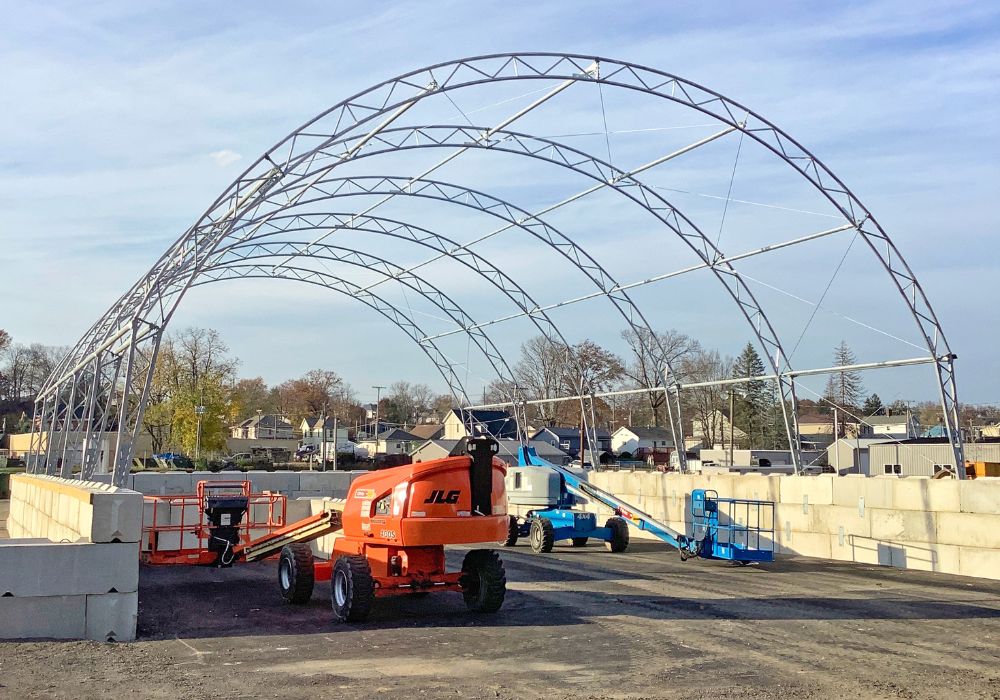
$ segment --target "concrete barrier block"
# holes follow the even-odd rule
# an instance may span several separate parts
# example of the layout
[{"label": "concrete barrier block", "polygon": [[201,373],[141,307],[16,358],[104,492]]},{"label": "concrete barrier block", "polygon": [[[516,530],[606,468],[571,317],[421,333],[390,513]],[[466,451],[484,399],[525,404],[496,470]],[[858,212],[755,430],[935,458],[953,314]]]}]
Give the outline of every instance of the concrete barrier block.
[{"label": "concrete barrier block", "polygon": [[962,575],[993,579],[1000,579],[1000,550],[964,546],[959,548],[959,567],[957,573]]},{"label": "concrete barrier block", "polygon": [[833,505],[833,484],[835,477],[824,475],[814,476],[786,476],[780,477],[779,488],[779,499],[781,503],[795,504],[802,505],[805,500],[811,505]]},{"label": "concrete barrier block", "polygon": [[850,475],[841,477],[832,477],[833,505],[858,508],[860,499],[864,499],[865,508],[891,508],[893,495],[892,483],[888,480],[881,480],[877,482],[872,478],[856,475]]},{"label": "concrete barrier block", "polygon": [[978,478],[973,480],[964,480],[957,482],[960,495],[960,511],[966,513],[993,514],[1000,514],[1000,478]]},{"label": "concrete barrier block", "polygon": [[1000,549],[1000,515],[995,515],[976,513],[938,513],[937,518],[937,541],[941,543],[990,549]]},{"label": "concrete barrier block", "polygon": [[939,514],[928,512],[876,509],[865,509],[870,511],[871,535],[872,539],[881,540],[919,542],[931,542],[935,541],[939,523]]},{"label": "concrete barrier block", "polygon": [[112,641],[121,642],[134,640],[136,636],[137,616],[137,592],[129,593],[114,593],[86,596],[86,604],[85,635],[87,639],[99,641]]},{"label": "concrete barrier block", "polygon": [[134,543],[114,544],[94,544],[90,543],[62,544],[39,539],[26,540],[0,540],[0,596],[11,595],[16,597],[100,594],[111,592],[133,592],[137,590],[138,578],[138,545]]},{"label": "concrete barrier block", "polygon": [[253,486],[253,490],[257,492],[266,491],[277,492],[287,494],[300,489],[299,484],[299,473],[295,472],[281,472],[251,471],[246,473],[246,477],[250,480]]},{"label": "concrete barrier block", "polygon": [[780,477],[754,474],[746,474],[732,480],[732,492],[730,497],[734,498],[778,502],[780,495]]},{"label": "concrete barrier block", "polygon": [[[91,494],[91,523],[89,537],[91,542],[138,542],[140,537],[143,507],[143,498],[139,492],[122,489],[117,489],[113,492],[95,493]],[[84,504],[80,504],[81,512],[85,511]],[[87,537],[88,533],[80,532]]]},{"label": "concrete barrier block", "polygon": [[174,495],[194,493],[194,481],[191,474],[180,472],[141,472],[133,475],[133,489],[145,495]]},{"label": "concrete barrier block", "polygon": [[86,632],[86,595],[71,596],[0,597],[0,639],[42,638],[63,639],[83,639]]},{"label": "concrete barrier block", "polygon": [[842,527],[845,535],[856,535],[866,537],[871,537],[871,527],[870,510],[866,509],[864,516],[859,515],[858,508],[835,506],[811,506],[812,516],[809,530],[818,533],[839,534]]},{"label": "concrete barrier block", "polygon": [[937,511],[959,512],[960,508],[960,482],[954,479],[940,480],[918,477],[909,477],[891,481],[893,492],[891,507],[902,510]]},{"label": "concrete barrier block", "polygon": [[286,503],[286,516],[287,522],[291,523],[311,516],[311,505],[309,499],[290,499]]},{"label": "concrete barrier block", "polygon": [[792,532],[790,536],[783,530],[779,530],[776,534],[776,552],[783,554],[792,554],[829,559],[831,555],[831,543],[830,536],[820,533]]}]

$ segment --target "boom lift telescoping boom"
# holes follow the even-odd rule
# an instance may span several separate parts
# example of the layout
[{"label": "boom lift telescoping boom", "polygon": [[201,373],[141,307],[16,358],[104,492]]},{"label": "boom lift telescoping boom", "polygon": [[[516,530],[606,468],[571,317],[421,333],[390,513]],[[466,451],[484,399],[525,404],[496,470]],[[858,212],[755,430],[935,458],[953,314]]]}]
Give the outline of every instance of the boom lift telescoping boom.
[{"label": "boom lift telescoping boom", "polygon": [[[681,533],[611,493],[592,484],[579,474],[538,457],[533,448],[522,446],[519,450],[519,465],[545,467],[559,475],[562,487],[570,494],[602,504],[638,529],[648,532],[679,550],[682,559],[697,556],[704,558],[729,560],[744,564],[753,561],[772,561],[774,535],[773,522],[774,502],[743,499],[721,498],[713,491],[701,489],[694,490],[691,495],[692,536]],[[546,510],[531,514],[533,518],[545,517]],[[550,512],[566,514],[566,510],[554,510]]]}]

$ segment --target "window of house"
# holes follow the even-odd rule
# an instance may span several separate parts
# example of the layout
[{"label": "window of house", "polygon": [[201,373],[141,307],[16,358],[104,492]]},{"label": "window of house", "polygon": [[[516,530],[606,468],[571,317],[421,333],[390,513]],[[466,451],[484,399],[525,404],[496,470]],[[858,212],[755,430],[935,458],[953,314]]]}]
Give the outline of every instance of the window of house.
[{"label": "window of house", "polygon": [[897,464],[884,464],[884,474],[890,474],[901,475],[901,465]]},{"label": "window of house", "polygon": [[566,441],[560,443],[560,447],[564,449],[569,449],[570,447],[570,442]]},{"label": "window of house", "polygon": [[947,464],[934,464],[933,467],[934,474],[944,471],[951,471],[953,465]]}]

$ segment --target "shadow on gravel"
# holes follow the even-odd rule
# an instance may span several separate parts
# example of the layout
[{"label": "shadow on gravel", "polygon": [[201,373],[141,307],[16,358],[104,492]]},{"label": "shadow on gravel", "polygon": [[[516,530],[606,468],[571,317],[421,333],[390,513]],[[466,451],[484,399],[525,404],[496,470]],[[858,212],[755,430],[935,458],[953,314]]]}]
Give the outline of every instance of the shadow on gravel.
[{"label": "shadow on gravel", "polygon": [[275,562],[263,562],[222,569],[199,567],[140,567],[138,633],[140,639],[196,638],[317,634],[368,628],[475,627],[564,626],[586,623],[571,607],[539,604],[531,596],[509,590],[502,611],[495,615],[474,615],[469,613],[460,594],[449,591],[420,598],[394,597],[377,599],[369,620],[362,624],[335,623],[330,603],[330,583],[317,581],[311,602],[302,606],[287,605],[281,600],[277,586]]}]

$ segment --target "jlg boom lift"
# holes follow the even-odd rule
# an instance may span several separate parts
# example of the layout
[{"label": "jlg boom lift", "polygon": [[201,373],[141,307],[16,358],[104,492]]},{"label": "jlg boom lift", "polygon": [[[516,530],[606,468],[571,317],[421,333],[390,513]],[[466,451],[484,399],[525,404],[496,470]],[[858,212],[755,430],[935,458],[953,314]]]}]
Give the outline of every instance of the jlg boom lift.
[{"label": "jlg boom lift", "polygon": [[[310,598],[316,581],[331,580],[331,604],[338,620],[359,622],[368,616],[374,598],[397,595],[416,595],[444,591],[460,591],[470,611],[491,613],[501,608],[506,592],[505,572],[499,555],[491,549],[473,549],[466,554],[460,571],[446,571],[444,545],[503,541],[508,528],[504,462],[496,458],[497,443],[490,439],[469,439],[467,455],[413,464],[366,474],[353,480],[343,512],[330,511],[287,525],[283,523],[284,496],[251,493],[247,484],[200,482],[197,496],[148,497],[153,503],[152,524],[144,528],[144,560],[150,563],[229,565],[262,559],[280,552],[278,578],[283,598],[292,604],[305,604]],[[162,501],[198,506],[205,517],[190,525],[157,525],[156,507]],[[336,539],[330,561],[315,560],[307,542],[342,528],[344,534]],[[171,531],[197,536],[196,547],[168,550],[158,546]],[[268,508],[267,523],[253,521],[255,506]],[[250,541],[248,531],[253,526],[270,530],[269,534]],[[245,526],[241,526],[243,515],[250,512]]]}]

